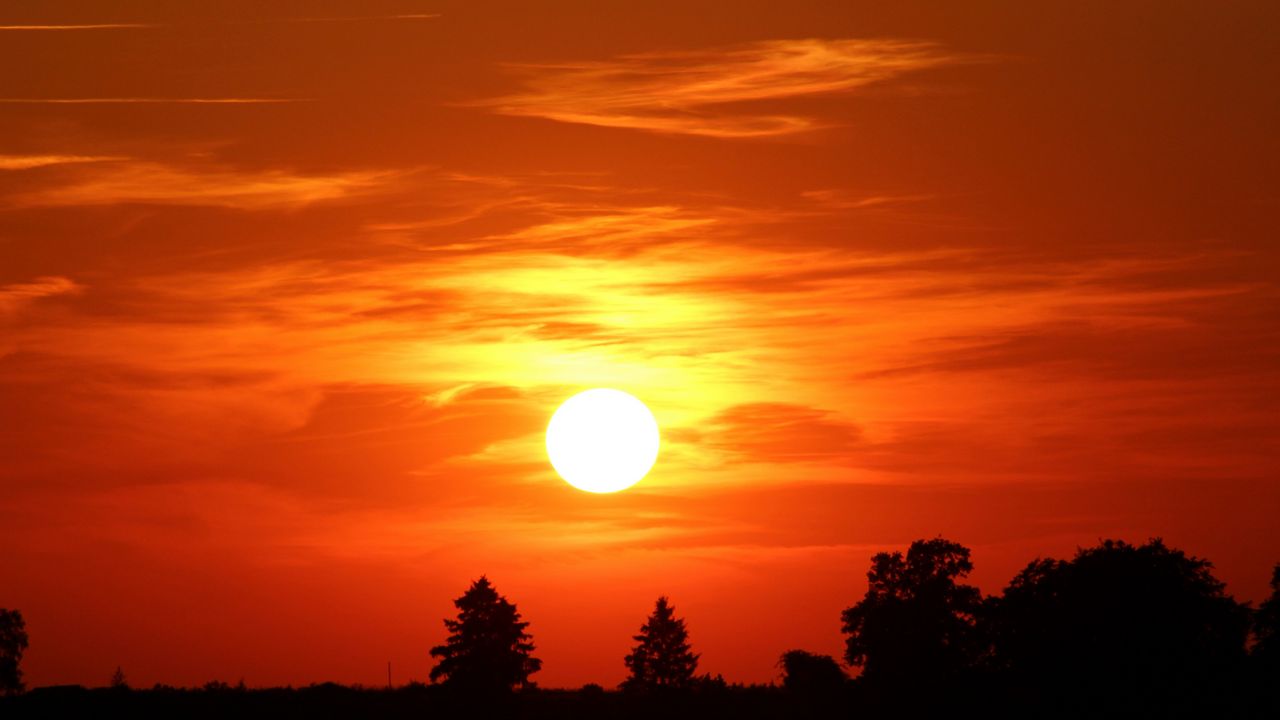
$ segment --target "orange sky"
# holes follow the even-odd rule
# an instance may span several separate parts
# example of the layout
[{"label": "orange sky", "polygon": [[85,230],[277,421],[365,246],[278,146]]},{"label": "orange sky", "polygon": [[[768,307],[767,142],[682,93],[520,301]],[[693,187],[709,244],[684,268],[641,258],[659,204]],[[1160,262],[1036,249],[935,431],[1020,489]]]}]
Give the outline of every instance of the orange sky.
[{"label": "orange sky", "polygon": [[[20,607],[29,622],[28,684],[105,683],[118,664],[134,684],[382,682],[390,659],[398,682],[425,678],[452,599],[482,572],[530,619],[546,687],[619,682],[630,640],[659,594],[670,594],[708,671],[735,681],[770,681],[786,648],[840,654],[839,611],[862,595],[869,555],[940,534],[973,547],[980,588],[996,593],[1025,561],[1110,537],[1156,537],[1212,561],[1238,598],[1260,600],[1280,551],[1280,272],[1280,101],[1276,3],[1158,2],[431,2],[229,2],[201,10],[170,2],[34,2],[0,11],[0,296],[0,607]],[[615,496],[588,496],[559,481],[544,457],[541,432],[559,401],[591,385],[624,388],[650,405],[665,436],[659,463],[639,486]]]}]

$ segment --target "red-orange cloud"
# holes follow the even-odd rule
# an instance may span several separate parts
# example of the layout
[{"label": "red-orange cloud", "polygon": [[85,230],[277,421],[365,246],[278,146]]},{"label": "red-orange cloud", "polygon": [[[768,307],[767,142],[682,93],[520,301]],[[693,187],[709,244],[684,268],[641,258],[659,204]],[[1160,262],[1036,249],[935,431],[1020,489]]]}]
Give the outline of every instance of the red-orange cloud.
[{"label": "red-orange cloud", "polygon": [[847,92],[910,72],[954,62],[959,58],[930,43],[895,40],[836,39],[771,40],[748,45],[700,51],[654,52],[622,56],[613,60],[515,66],[528,75],[529,91],[484,102],[502,114],[538,117],[564,122],[726,138],[744,138],[791,134],[820,127],[822,123],[812,116],[796,113],[767,113],[739,104]]}]

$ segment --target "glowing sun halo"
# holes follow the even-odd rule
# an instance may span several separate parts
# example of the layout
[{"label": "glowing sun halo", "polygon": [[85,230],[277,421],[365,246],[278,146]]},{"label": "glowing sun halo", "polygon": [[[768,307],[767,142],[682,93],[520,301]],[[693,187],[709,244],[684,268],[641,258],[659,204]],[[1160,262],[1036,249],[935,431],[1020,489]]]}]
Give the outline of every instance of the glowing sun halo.
[{"label": "glowing sun halo", "polygon": [[561,477],[576,488],[595,493],[611,493],[630,487],[643,478],[655,463],[659,448],[659,429],[653,415],[642,402],[630,394],[615,389],[597,388],[580,392],[566,400],[554,413],[547,428],[546,445],[550,462]]}]

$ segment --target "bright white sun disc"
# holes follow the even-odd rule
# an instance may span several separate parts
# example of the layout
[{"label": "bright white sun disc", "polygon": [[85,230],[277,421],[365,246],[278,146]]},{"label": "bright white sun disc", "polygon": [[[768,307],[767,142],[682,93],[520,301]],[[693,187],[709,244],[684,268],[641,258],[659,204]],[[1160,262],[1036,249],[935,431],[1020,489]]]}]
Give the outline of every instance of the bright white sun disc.
[{"label": "bright white sun disc", "polygon": [[654,416],[642,402],[628,393],[609,388],[597,388],[578,393],[564,402],[552,416],[546,432],[546,447],[551,464],[563,479],[578,489],[598,493],[615,492],[634,485],[646,475],[655,463],[659,449],[659,430]]}]

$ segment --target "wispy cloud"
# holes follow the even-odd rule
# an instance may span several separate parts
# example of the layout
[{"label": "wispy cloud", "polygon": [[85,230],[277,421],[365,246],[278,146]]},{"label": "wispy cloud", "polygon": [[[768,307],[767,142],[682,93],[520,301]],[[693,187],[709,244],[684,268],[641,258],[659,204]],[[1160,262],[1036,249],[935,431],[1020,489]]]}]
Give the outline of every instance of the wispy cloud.
[{"label": "wispy cloud", "polygon": [[159,27],[157,25],[142,23],[102,23],[98,24],[41,24],[19,25],[0,25],[0,31],[58,31],[91,30],[132,29],[143,29]]},{"label": "wispy cloud", "polygon": [[670,206],[621,207],[604,211],[599,207],[582,212],[568,212],[549,221],[488,238],[505,248],[527,250],[534,248],[559,251],[568,254],[606,253],[611,254],[625,254],[656,244],[703,236],[708,228],[717,222],[716,218],[691,214],[682,208]]},{"label": "wispy cloud", "polygon": [[56,165],[113,161],[125,159],[119,156],[96,156],[74,155],[48,154],[44,155],[0,155],[0,170],[21,170]]},{"label": "wispy cloud", "polygon": [[[226,22],[221,24],[309,23],[377,21],[410,20],[427,20],[441,17],[440,13],[407,13],[399,14],[356,16],[268,18]],[[124,23],[15,24],[11,25],[0,25],[0,31],[66,31],[89,30],[149,29],[168,27],[172,24],[126,22]]]},{"label": "wispy cloud", "polygon": [[272,104],[310,102],[313,98],[263,98],[241,97],[173,98],[145,97],[83,97],[79,98],[0,98],[0,103],[9,104],[225,104],[229,105],[250,104]]},{"label": "wispy cloud", "polygon": [[282,22],[313,23],[330,22],[384,21],[397,20],[418,20],[435,19],[441,17],[440,13],[420,13],[416,14],[401,14],[358,16],[324,17],[309,17],[287,18],[278,21]]},{"label": "wispy cloud", "polygon": [[66,277],[57,276],[37,277],[29,282],[0,286],[0,318],[13,313],[21,307],[36,300],[46,297],[74,293],[81,290],[82,286]]},{"label": "wispy cloud", "polygon": [[400,174],[388,171],[352,171],[328,174],[312,174],[279,170],[246,170],[222,167],[206,168],[189,168],[148,161],[131,161],[95,164],[83,167],[62,183],[10,196],[3,202],[18,207],[49,206],[85,206],[127,203],[177,204],[247,208],[300,206],[375,191]]},{"label": "wispy cloud", "polygon": [[677,437],[683,440],[711,447],[748,462],[762,462],[847,461],[860,448],[860,430],[853,424],[828,411],[787,403],[761,402],[730,406],[702,423],[698,430],[688,430]]},{"label": "wispy cloud", "polygon": [[861,210],[871,208],[879,208],[916,203],[935,199],[935,195],[927,194],[893,195],[887,194],[863,194],[837,189],[824,189],[820,190],[801,191],[800,196],[830,211]]},{"label": "wispy cloud", "polygon": [[958,57],[931,43],[899,40],[837,40],[807,39],[770,41],[699,51],[674,51],[625,55],[612,60],[514,66],[528,75],[527,91],[481,103],[502,114],[538,117],[564,122],[729,138],[783,135],[821,127],[821,121],[812,115],[766,113],[730,104],[847,92],[909,72],[957,61]]}]

